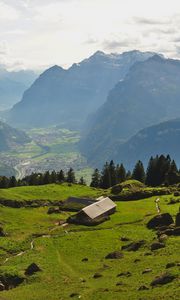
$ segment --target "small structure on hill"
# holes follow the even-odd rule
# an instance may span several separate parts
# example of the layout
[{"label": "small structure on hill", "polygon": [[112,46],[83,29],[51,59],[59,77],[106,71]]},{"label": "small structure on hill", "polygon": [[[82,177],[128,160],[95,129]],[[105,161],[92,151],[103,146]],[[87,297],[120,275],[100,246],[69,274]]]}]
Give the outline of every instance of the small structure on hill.
[{"label": "small structure on hill", "polygon": [[88,198],[81,198],[73,197],[69,197],[68,199],[61,203],[60,208],[62,210],[69,211],[67,210],[77,212],[83,208],[91,204],[96,202],[97,201],[96,199]]},{"label": "small structure on hill", "polygon": [[109,215],[113,214],[116,210],[116,205],[110,198],[106,197],[101,197],[95,200],[97,201],[87,206],[82,209],[74,216],[70,217],[67,221],[70,223],[80,224],[87,225],[96,225],[101,223],[104,221],[109,219]]}]

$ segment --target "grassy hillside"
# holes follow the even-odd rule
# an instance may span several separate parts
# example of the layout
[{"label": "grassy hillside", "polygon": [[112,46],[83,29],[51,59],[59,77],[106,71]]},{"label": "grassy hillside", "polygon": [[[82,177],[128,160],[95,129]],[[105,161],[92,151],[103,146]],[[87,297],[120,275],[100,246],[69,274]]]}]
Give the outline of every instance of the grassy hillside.
[{"label": "grassy hillside", "polygon": [[66,183],[62,184],[52,184],[40,186],[28,186],[5,189],[0,189],[0,199],[21,200],[47,200],[64,200],[71,196],[78,197],[89,197],[95,198],[102,194],[102,190],[98,190],[93,188],[88,187],[90,186],[75,185],[77,184],[73,185],[70,186]]},{"label": "grassy hillside", "polygon": [[[0,292],[0,299],[7,300],[45,300],[75,299],[96,300],[104,299],[111,300],[118,299],[125,300],[129,299],[136,300],[143,299],[150,300],[179,299],[178,280],[157,288],[151,288],[150,283],[156,276],[166,271],[177,275],[179,270],[177,266],[166,270],[166,264],[170,262],[179,262],[180,237],[169,237],[166,242],[166,247],[155,251],[150,251],[150,245],[156,238],[156,232],[146,229],[146,223],[156,212],[154,197],[148,199],[125,202],[117,202],[117,212],[111,216],[111,220],[95,227],[90,227],[71,225],[64,227],[56,225],[57,221],[66,219],[72,212],[65,212],[48,216],[46,207],[34,208],[23,208],[17,209],[0,206],[0,224],[8,235],[0,238],[0,273],[12,273],[24,277],[24,271],[30,263],[34,262],[43,270],[35,275],[27,277],[23,284],[12,290]],[[11,197],[24,199],[41,197],[55,199],[59,196],[64,199],[69,195],[96,195],[100,192],[86,187],[73,186],[73,187],[48,185],[43,187],[19,188],[4,190],[4,197]],[[128,252],[123,249],[124,257],[118,260],[108,260],[104,257],[113,250],[120,250],[122,246],[130,242],[121,242],[120,237],[127,237],[132,241],[145,240],[145,245],[136,252]],[[170,212],[174,218],[179,208],[179,204],[170,205],[166,204],[172,196],[160,196],[160,203],[162,212]],[[150,290],[137,291],[141,285],[146,285]],[[131,272],[130,277],[124,275],[117,277],[118,273]],[[148,267],[153,270],[145,275],[141,273]],[[103,276],[96,279],[92,277],[98,272]],[[81,261],[88,257],[88,261]],[[21,255],[15,256],[22,251]]]}]

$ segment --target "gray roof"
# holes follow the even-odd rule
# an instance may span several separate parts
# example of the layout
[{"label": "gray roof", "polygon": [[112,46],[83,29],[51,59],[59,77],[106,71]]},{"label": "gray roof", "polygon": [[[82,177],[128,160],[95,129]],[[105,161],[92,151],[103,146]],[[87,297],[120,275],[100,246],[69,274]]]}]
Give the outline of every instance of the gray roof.
[{"label": "gray roof", "polygon": [[86,215],[92,219],[94,219],[99,216],[100,216],[105,213],[116,207],[116,205],[110,198],[106,197],[84,208],[82,210]]}]

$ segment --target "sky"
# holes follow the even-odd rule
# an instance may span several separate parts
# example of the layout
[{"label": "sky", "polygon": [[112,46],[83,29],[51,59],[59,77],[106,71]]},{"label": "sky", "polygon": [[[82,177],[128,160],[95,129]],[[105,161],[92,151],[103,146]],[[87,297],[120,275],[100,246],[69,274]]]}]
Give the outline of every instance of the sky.
[{"label": "sky", "polygon": [[88,57],[98,50],[108,53],[116,52],[119,53],[135,49],[143,51],[152,51],[161,53],[168,57],[180,59],[180,0],[87,0],[0,0],[0,65],[10,69],[32,69],[36,70],[43,69],[52,65],[57,64],[66,68],[75,62],[78,62]]}]

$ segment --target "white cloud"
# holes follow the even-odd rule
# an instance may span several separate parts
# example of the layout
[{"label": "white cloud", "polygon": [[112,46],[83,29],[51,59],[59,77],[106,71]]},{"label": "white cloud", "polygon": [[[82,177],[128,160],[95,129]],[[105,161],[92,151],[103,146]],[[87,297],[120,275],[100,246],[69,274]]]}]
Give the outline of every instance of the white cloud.
[{"label": "white cloud", "polygon": [[21,66],[36,68],[43,65],[59,64],[65,66],[69,65],[86,57],[96,50],[104,50],[110,52],[125,51],[135,49],[163,52],[165,55],[179,57],[180,53],[179,49],[177,45],[179,38],[178,30],[180,22],[180,0],[147,0],[125,0],[33,0],[0,0],[0,40],[6,40],[10,51],[4,54],[3,59],[7,61],[11,61],[11,65],[15,64],[20,61]]}]

